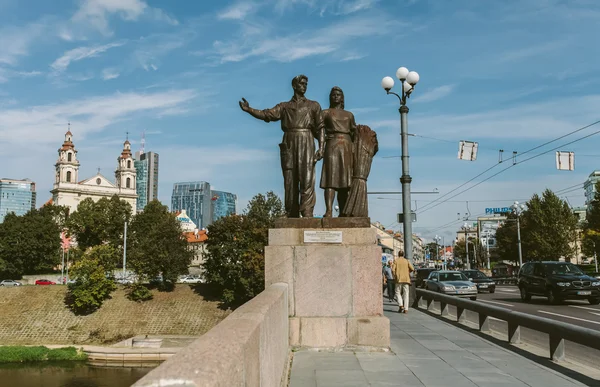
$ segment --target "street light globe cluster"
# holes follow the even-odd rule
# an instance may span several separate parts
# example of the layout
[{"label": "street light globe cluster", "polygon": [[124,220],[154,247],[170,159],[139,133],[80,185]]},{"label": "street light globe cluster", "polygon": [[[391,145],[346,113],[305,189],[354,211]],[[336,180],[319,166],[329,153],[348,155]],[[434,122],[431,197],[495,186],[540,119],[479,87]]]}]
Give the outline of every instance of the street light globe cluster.
[{"label": "street light globe cluster", "polygon": [[[405,67],[400,67],[396,72],[396,77],[402,82],[403,88],[403,92],[409,94],[418,82],[420,78],[418,73],[414,71],[410,71]],[[389,92],[394,86],[395,82],[392,77],[387,76],[382,79],[381,85],[385,90]]]},{"label": "street light globe cluster", "polygon": [[516,201],[511,205],[511,209],[516,213],[519,213],[525,210],[525,206],[524,204],[520,204],[518,203],[520,202]]}]

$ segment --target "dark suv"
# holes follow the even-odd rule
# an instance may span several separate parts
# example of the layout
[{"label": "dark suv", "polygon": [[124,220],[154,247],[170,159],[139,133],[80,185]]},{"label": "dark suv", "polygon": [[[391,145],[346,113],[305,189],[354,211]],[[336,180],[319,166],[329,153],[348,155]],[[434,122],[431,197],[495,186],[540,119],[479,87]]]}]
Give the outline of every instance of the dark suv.
[{"label": "dark suv", "polygon": [[422,268],[416,270],[415,286],[418,288],[426,288],[426,281],[429,276],[430,273],[435,271],[438,269],[432,268]]},{"label": "dark suv", "polygon": [[587,299],[591,305],[595,305],[600,304],[600,282],[597,278],[591,277],[582,272],[576,265],[567,262],[545,261],[540,262],[529,262],[523,265],[519,272],[519,280],[518,284],[522,301],[529,301],[532,295],[547,297],[550,303],[558,303],[564,300],[571,299]]}]

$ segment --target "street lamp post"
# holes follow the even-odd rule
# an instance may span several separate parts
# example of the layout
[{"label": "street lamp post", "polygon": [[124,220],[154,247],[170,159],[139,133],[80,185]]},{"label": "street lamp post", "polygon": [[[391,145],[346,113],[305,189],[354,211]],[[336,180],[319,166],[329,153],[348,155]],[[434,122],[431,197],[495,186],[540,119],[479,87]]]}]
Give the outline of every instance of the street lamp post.
[{"label": "street lamp post", "polygon": [[491,269],[490,255],[489,246],[489,240],[491,233],[491,231],[489,230],[485,230],[486,249],[487,257],[487,269]]},{"label": "street lamp post", "polygon": [[413,262],[412,239],[412,221],[411,198],[410,184],[412,180],[409,174],[408,130],[407,116],[409,111],[406,102],[420,78],[418,72],[410,71],[405,67],[401,67],[396,71],[396,76],[401,82],[401,95],[391,91],[394,85],[394,80],[390,77],[384,77],[380,85],[386,90],[387,94],[392,94],[399,98],[400,104],[399,110],[400,114],[401,155],[402,167],[402,175],[400,179],[402,186],[402,200],[404,243],[405,256],[411,263]]},{"label": "street lamp post", "polygon": [[436,261],[438,261],[440,260],[439,251],[439,242],[443,240],[443,238],[437,235],[434,238],[434,239],[436,243]]},{"label": "street lamp post", "polygon": [[464,223],[464,224],[462,227],[465,233],[465,240],[466,256],[467,270],[470,270],[470,263],[468,246],[469,242],[468,235],[469,228],[468,223]]},{"label": "street lamp post", "polygon": [[517,230],[519,258],[519,267],[522,267],[522,248],[521,244],[520,225],[520,216],[524,210],[525,206],[517,201],[516,200],[512,206],[511,204],[511,209],[512,209],[516,216],[517,226]]}]

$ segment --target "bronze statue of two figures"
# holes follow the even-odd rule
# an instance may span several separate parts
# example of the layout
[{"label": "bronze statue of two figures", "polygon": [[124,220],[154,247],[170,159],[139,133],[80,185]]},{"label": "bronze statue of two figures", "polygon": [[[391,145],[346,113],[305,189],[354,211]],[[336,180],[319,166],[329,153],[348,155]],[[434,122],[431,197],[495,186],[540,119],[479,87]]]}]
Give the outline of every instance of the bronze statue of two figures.
[{"label": "bronze statue of two figures", "polygon": [[[326,213],[323,217],[331,217],[333,204],[336,193],[340,212],[339,216],[356,217],[368,217],[367,181],[373,157],[378,151],[377,134],[366,125],[357,125],[351,112],[344,110],[344,93],[339,87],[333,87],[329,96],[330,105],[329,109],[322,110],[318,102],[310,100],[305,97],[308,81],[307,76],[299,75],[292,80],[294,95],[290,101],[282,102],[270,109],[261,110],[253,109],[243,97],[239,103],[242,110],[266,122],[281,121],[281,128],[284,133],[280,146],[281,164],[284,179],[285,199],[285,208],[289,218],[313,217],[316,202],[315,185],[315,169],[317,161],[323,159],[320,187],[325,190]],[[315,138],[319,147],[315,150]]]}]

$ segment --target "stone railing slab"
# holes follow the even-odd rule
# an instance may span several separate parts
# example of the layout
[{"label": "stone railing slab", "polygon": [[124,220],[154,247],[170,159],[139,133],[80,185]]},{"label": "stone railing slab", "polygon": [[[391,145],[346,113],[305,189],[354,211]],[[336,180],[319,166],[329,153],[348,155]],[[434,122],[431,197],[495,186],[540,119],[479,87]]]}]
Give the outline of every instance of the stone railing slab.
[{"label": "stone railing slab", "polygon": [[150,387],[169,386],[173,387],[228,386],[279,386],[287,368],[289,345],[288,300],[288,286],[284,283],[277,283],[270,286],[260,294],[236,310],[214,328],[156,368],[135,384],[134,387]]}]

